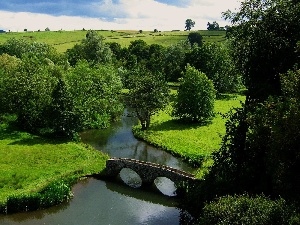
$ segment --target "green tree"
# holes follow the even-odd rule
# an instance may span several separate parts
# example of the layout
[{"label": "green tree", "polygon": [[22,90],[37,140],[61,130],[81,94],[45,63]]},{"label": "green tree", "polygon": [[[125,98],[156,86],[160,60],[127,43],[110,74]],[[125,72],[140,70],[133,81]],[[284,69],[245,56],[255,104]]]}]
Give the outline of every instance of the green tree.
[{"label": "green tree", "polygon": [[50,59],[53,62],[57,64],[66,64],[66,59],[62,56],[64,55],[59,54],[54,47],[44,43],[36,42],[30,42],[23,39],[19,39],[11,38],[13,39],[8,39],[2,46],[1,51],[2,49],[2,52],[21,59],[23,57],[28,57],[41,58],[39,59],[43,60],[46,58]]},{"label": "green tree", "polygon": [[133,55],[135,56],[137,60],[137,64],[141,63],[149,59],[149,46],[144,40],[138,39],[140,40],[131,41],[129,47],[128,45],[128,50],[129,54]]},{"label": "green tree", "polygon": [[194,122],[205,122],[212,118],[214,114],[214,104],[216,91],[215,90],[212,81],[209,80],[205,74],[197,70],[189,65],[187,65],[186,71],[182,79],[178,92],[177,100],[175,101],[174,108],[173,116],[185,121]]},{"label": "green tree", "polygon": [[191,51],[187,52],[186,57],[186,62],[197,69],[206,74],[209,79],[212,80],[217,93],[230,93],[238,91],[242,86],[242,79],[240,74],[236,68],[234,61],[231,55],[231,52],[227,45],[223,43],[222,44],[212,43],[205,43],[201,46],[193,46]]},{"label": "green tree", "polygon": [[213,31],[213,30],[217,31],[215,30],[220,30],[219,24],[215,21],[212,23],[208,22],[207,25],[207,30]]},{"label": "green tree", "polygon": [[84,59],[93,64],[102,63],[111,63],[112,59],[112,52],[108,45],[104,42],[104,38],[95,31],[91,30],[89,30],[86,35],[86,38],[82,40],[80,44],[75,45],[72,49],[68,49],[66,53],[68,59],[72,66],[73,65],[74,65],[79,61]]},{"label": "green tree", "polygon": [[202,46],[203,42],[203,38],[201,34],[198,32],[190,32],[188,35],[188,40],[192,46],[195,44],[199,45],[197,46]]},{"label": "green tree", "polygon": [[2,105],[1,109],[1,113],[16,114],[18,125],[23,129],[33,132],[39,132],[40,129],[45,127],[45,122],[46,122],[44,113],[47,107],[51,102],[51,95],[55,82],[56,78],[52,76],[53,65],[49,64],[49,61],[45,59],[43,61],[39,58],[30,56],[32,57],[24,57],[16,70],[13,70],[8,73],[2,78],[0,90],[0,101]]},{"label": "green tree", "polygon": [[259,193],[263,192],[268,195],[275,196],[281,195],[300,202],[299,195],[295,194],[299,188],[299,180],[296,174],[300,167],[299,156],[299,102],[296,96],[299,91],[297,74],[281,80],[280,74],[286,74],[288,70],[296,67],[299,62],[299,52],[296,51],[297,43],[300,38],[300,2],[292,0],[276,0],[270,1],[246,0],[241,3],[239,11],[235,13],[227,12],[224,15],[231,20],[233,24],[230,34],[234,57],[244,77],[246,86],[248,90],[246,102],[243,108],[233,113],[227,123],[227,130],[220,151],[216,152],[214,158],[214,164],[206,180],[211,180],[213,184],[207,188],[207,193],[216,190],[214,194],[222,195],[230,193],[242,193],[246,191],[250,193]]},{"label": "green tree", "polygon": [[51,95],[52,101],[47,109],[47,113],[48,117],[44,119],[47,121],[47,128],[51,130],[54,135],[60,137],[67,137],[71,139],[77,139],[77,132],[81,130],[79,116],[74,114],[74,102],[69,89],[65,80],[63,72],[58,68],[53,71],[53,75],[58,79],[56,84],[53,90]]},{"label": "green tree", "polygon": [[235,12],[228,11],[223,14],[225,19],[229,19],[232,23],[231,29],[229,33],[232,45],[234,59],[239,69],[243,74],[248,92],[249,98],[263,101],[270,95],[280,95],[281,91],[279,74],[283,73],[292,68],[299,59],[299,52],[294,51],[300,38],[299,30],[300,26],[299,19],[300,5],[298,1],[290,0],[285,1],[281,0],[266,1],[260,0],[246,0],[241,3],[239,11]]},{"label": "green tree", "polygon": [[67,86],[70,93],[70,98],[73,99],[73,114],[79,121],[80,129],[99,128],[105,128],[109,126],[111,121],[116,119],[123,111],[123,106],[120,101],[120,95],[122,87],[121,80],[115,68],[109,65],[98,65],[92,68],[87,61],[79,61],[74,68],[70,69],[66,75],[65,80]]},{"label": "green tree", "polygon": [[192,27],[196,26],[195,25],[195,22],[191,19],[187,19],[185,22],[185,29],[189,31],[193,28]]},{"label": "green tree", "polygon": [[189,43],[187,41],[183,41],[181,42],[177,42],[179,43],[167,47],[165,53],[165,57],[164,72],[167,81],[173,81],[177,82],[180,77],[182,76],[182,72],[185,70],[186,62],[186,53],[190,51],[191,47]]},{"label": "green tree", "polygon": [[132,71],[130,78],[131,81],[130,84],[128,96],[128,105],[134,109],[141,124],[143,131],[149,128],[151,120],[151,116],[157,112],[162,109],[167,105],[169,97],[169,93],[168,86],[163,77],[159,74],[153,74],[145,68],[137,68]]}]

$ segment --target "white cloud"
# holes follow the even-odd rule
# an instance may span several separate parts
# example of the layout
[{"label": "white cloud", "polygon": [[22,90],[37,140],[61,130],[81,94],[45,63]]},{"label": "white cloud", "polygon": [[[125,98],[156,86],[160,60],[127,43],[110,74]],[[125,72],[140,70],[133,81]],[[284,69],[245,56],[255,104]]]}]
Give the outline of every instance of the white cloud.
[{"label": "white cloud", "polygon": [[238,7],[239,3],[235,0],[219,1],[221,0],[190,0],[190,4],[183,7],[169,5],[152,0],[120,0],[117,4],[110,0],[105,0],[100,3],[94,3],[91,6],[95,12],[99,11],[99,15],[103,14],[103,19],[95,18],[68,16],[53,16],[44,14],[23,12],[15,13],[4,11],[0,11],[0,29],[16,31],[23,31],[25,28],[29,30],[43,30],[48,27],[52,30],[76,30],[84,28],[87,29],[122,29],[151,30],[155,29],[164,30],[172,30],[174,29],[183,30],[185,25],[185,20],[189,18],[195,21],[195,25],[194,30],[206,29],[207,22],[217,21],[222,27],[226,24],[221,17],[221,13],[229,9],[233,10]]}]

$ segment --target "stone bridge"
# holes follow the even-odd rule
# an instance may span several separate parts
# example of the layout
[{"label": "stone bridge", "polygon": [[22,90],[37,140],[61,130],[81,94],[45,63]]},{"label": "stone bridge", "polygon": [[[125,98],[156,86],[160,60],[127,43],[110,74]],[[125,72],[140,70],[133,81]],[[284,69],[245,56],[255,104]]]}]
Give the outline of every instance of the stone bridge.
[{"label": "stone bridge", "polygon": [[149,185],[153,184],[155,179],[158,177],[165,177],[173,181],[177,188],[180,183],[185,182],[195,182],[198,180],[191,174],[183,171],[167,166],[149,162],[126,158],[111,158],[106,161],[106,166],[107,176],[112,177],[117,176],[123,168],[127,168],[131,169],[137,173],[140,177],[142,181],[142,185]]}]

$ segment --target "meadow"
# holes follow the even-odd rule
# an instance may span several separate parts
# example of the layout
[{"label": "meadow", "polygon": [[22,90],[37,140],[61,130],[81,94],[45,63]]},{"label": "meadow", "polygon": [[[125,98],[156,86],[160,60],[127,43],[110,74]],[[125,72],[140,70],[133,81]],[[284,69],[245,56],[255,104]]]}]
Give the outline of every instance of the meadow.
[{"label": "meadow", "polygon": [[[143,139],[152,144],[183,158],[198,167],[200,162],[203,162],[197,173],[197,177],[200,178],[208,169],[212,162],[211,157],[212,153],[220,148],[222,140],[226,130],[225,126],[226,120],[225,115],[232,109],[240,107],[245,100],[245,96],[238,94],[225,94],[215,101],[215,116],[208,124],[186,123],[179,122],[173,119],[171,115],[172,108],[172,104],[152,117],[150,128],[145,131],[141,131],[139,126],[134,127],[134,132],[136,136]],[[176,95],[176,91],[173,91],[173,95]]]},{"label": "meadow", "polygon": [[[159,32],[147,31],[141,31],[143,32],[132,30],[116,30],[118,31],[110,30],[112,31],[104,30],[98,30],[97,32],[105,38],[104,42],[117,42],[123,47],[129,46],[130,42],[136,40],[140,39],[144,40],[148,44],[160,44],[164,46],[168,46],[182,40],[186,40],[189,33],[188,31],[163,31]],[[6,41],[11,38],[22,39],[33,41],[46,43],[56,48],[60,52],[64,52],[68,49],[72,48],[76,44],[80,43],[83,38],[84,40],[87,31],[83,30],[78,30],[74,31],[40,31],[30,32],[32,31],[24,32],[9,32],[0,34],[0,45]],[[226,31],[215,31],[201,30],[199,31],[203,38],[203,42],[223,42],[225,39]]]},{"label": "meadow", "polygon": [[[0,125],[0,163],[1,167],[0,174],[0,212],[1,210],[1,205],[5,205],[10,197],[27,196],[31,194],[41,192],[51,184],[58,181],[69,180],[71,179],[76,180],[83,176],[90,174],[97,173],[104,169],[106,160],[108,156],[96,151],[90,147],[79,143],[72,142],[68,142],[60,140],[47,139],[12,129],[4,123]],[[64,185],[69,185],[68,182]]]}]

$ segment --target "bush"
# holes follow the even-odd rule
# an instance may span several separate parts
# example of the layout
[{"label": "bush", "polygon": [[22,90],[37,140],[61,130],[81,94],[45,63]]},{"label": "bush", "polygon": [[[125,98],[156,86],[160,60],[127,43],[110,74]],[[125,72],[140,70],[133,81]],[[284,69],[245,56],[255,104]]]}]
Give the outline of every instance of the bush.
[{"label": "bush", "polygon": [[178,93],[177,100],[175,101],[173,115],[181,120],[192,122],[205,122],[213,117],[214,113],[214,104],[216,91],[215,90],[212,81],[209,80],[205,74],[188,65],[186,69],[186,72],[181,80],[181,84],[179,88]]},{"label": "bush", "polygon": [[299,224],[299,215],[297,216],[295,211],[292,207],[287,204],[285,200],[280,199],[273,201],[263,196],[253,197],[253,198],[246,195],[240,196],[230,196],[222,197],[206,205],[203,210],[202,216],[199,220],[199,225],[222,225],[238,224],[249,225],[271,225],[278,225]]},{"label": "bush", "polygon": [[49,207],[62,203],[64,201],[69,200],[72,196],[70,185],[73,183],[72,179],[68,181],[61,180],[52,183],[44,189],[37,193],[24,194],[9,196],[6,204],[0,204],[0,213],[13,213],[25,211],[32,211]]}]

